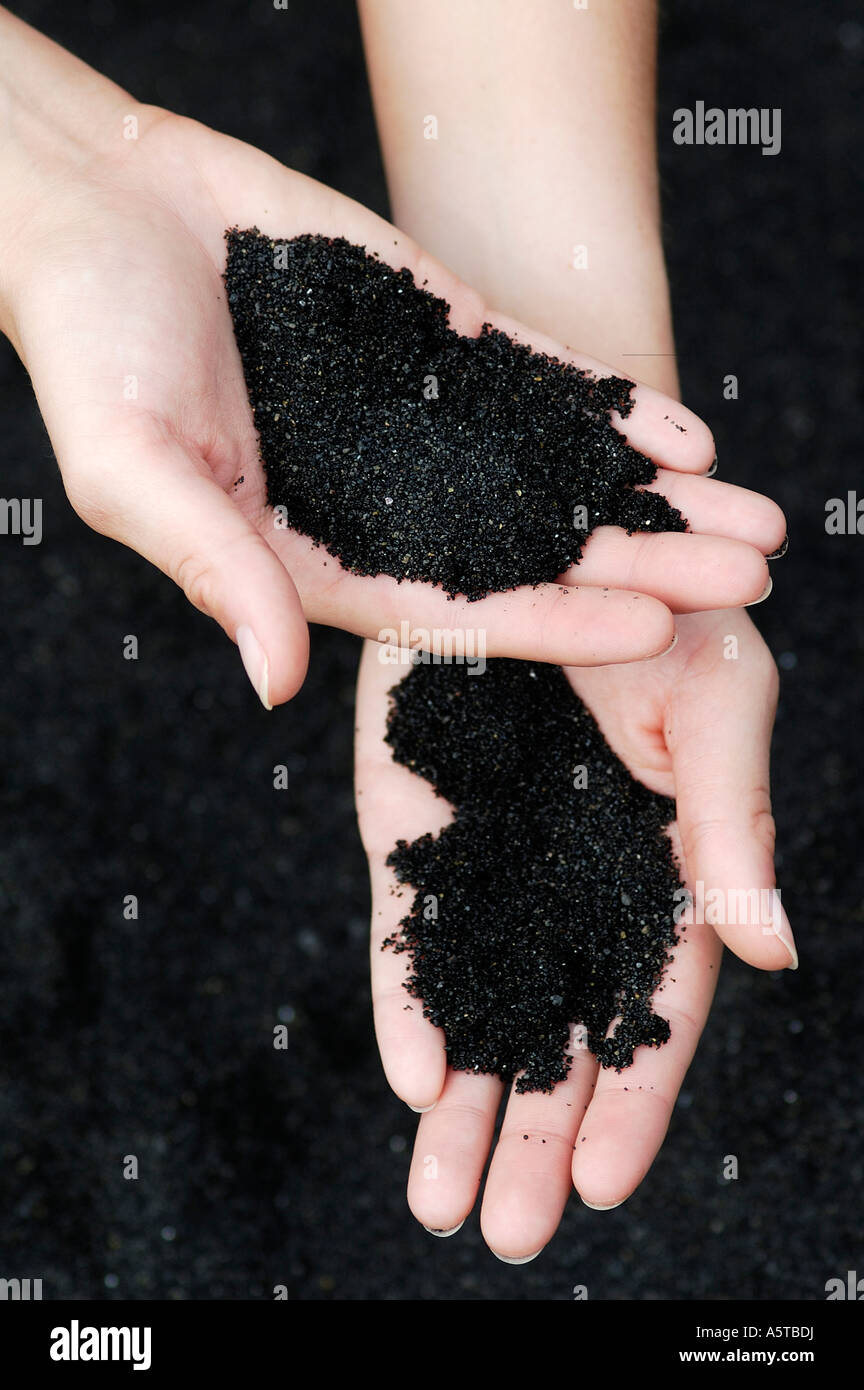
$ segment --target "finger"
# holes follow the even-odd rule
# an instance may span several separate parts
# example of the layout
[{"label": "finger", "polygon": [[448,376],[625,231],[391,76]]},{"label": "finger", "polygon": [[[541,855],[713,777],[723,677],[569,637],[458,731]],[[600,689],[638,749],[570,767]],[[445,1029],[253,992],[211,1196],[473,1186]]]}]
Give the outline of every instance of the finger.
[{"label": "finger", "polygon": [[706,652],[704,658],[713,662],[713,681],[681,686],[680,697],[670,707],[667,740],[672,759],[680,833],[695,899],[691,915],[714,926],[724,942],[746,962],[764,969],[797,968],[797,955],[791,928],[774,884],[774,824],[771,813],[769,769],[770,740],[777,697],[777,671],[755,628],[724,636],[720,627],[706,641],[724,645],[724,653]]},{"label": "finger", "polygon": [[251,682],[267,709],[292,697],[303,682],[308,660],[308,632],[300,601],[291,577],[255,527],[210,476],[204,464],[194,461],[177,442],[139,438],[114,441],[110,458],[70,466],[64,475],[72,503],[88,524],[137,551],[176,581],[196,608],[214,618],[237,643]]},{"label": "finger", "polygon": [[[202,162],[213,186],[231,193],[224,211],[225,225],[255,226],[274,239],[313,233],[352,240],[397,270],[408,267],[416,282],[450,304],[449,325],[457,332],[475,338],[485,321],[520,342],[598,376],[621,376],[609,365],[579,353],[509,317],[489,310],[478,295],[409,237],[356,202],[304,176],[288,170],[273,159],[234,139],[208,139],[210,132],[202,132]],[[640,383],[633,383],[632,408],[624,421],[615,411],[611,418],[633,446],[666,468],[705,474],[716,455],[712,433],[700,418],[676,400]],[[214,244],[211,248],[218,263],[225,259]]]},{"label": "finger", "polygon": [[632,1066],[619,1072],[600,1067],[594,1094],[577,1135],[572,1157],[572,1180],[584,1203],[604,1210],[622,1203],[642,1181],[663,1141],[680,1087],[687,1071],[707,1017],[715,989],[722,949],[715,933],[708,926],[692,927],[682,932],[653,1003],[654,1011],[670,1023],[670,1040],[658,1048],[646,1046],[637,1048]]},{"label": "finger", "polygon": [[564,583],[595,586],[609,585],[616,590],[635,590],[662,602],[674,612],[694,612],[737,607],[761,601],[770,589],[770,573],[764,556],[753,546],[723,537],[670,532],[629,534],[617,527],[599,527],[590,538],[578,566],[571,566],[562,577]]},{"label": "finger", "polygon": [[660,493],[687,519],[691,531],[708,536],[723,536],[749,544],[765,555],[770,555],[781,547],[786,535],[786,520],[781,510],[771,499],[750,490],[711,479],[660,469],[656,479],[644,490]]},{"label": "finger", "polygon": [[[632,408],[624,419],[614,410],[611,416],[613,424],[632,446],[665,468],[688,473],[705,474],[715,461],[716,453],[713,437],[707,425],[695,414],[673,398],[633,379]],[[607,364],[562,346],[552,339],[504,315],[494,314],[489,316],[493,325],[536,351],[555,356],[597,376],[622,375]]]},{"label": "finger", "polygon": [[452,1233],[467,1217],[475,1203],[491,1141],[503,1087],[497,1077],[449,1070],[441,1097],[433,1109],[422,1117],[418,1129],[409,1176],[407,1197],[411,1211],[426,1229],[436,1234]]},{"label": "finger", "polygon": [[395,876],[377,854],[370,854],[369,861],[372,896],[372,923],[370,939],[371,980],[375,1033],[385,1075],[395,1094],[414,1110],[424,1111],[436,1103],[444,1085],[447,1064],[443,1034],[423,1014],[423,1002],[408,995],[405,985],[411,973],[410,957],[405,953],[396,953],[391,945],[383,945],[398,935],[399,922],[411,908],[413,890],[397,887]]},{"label": "finger", "polygon": [[385,1075],[396,1094],[414,1109],[424,1110],[436,1102],[444,1085],[446,1068],[443,1033],[424,1018],[422,1002],[409,996],[404,986],[411,972],[410,956],[384,947],[384,942],[398,933],[400,921],[411,911],[414,890],[399,883],[385,859],[398,839],[413,840],[428,832],[436,833],[453,817],[446,803],[436,796],[429,784],[393,760],[389,745],[384,742],[389,692],[409,667],[385,666],[379,658],[382,648],[368,642],[364,648],[358,681],[355,785],[360,831],[368,858],[372,896],[370,956],[372,996],[376,1035]]},{"label": "finger", "polygon": [[485,1187],[481,1216],[482,1233],[491,1250],[505,1262],[526,1263],[547,1245],[558,1227],[571,1190],[571,1169],[575,1139],[584,1115],[588,1108],[598,1068],[592,1053],[576,1048],[568,1077],[549,1094],[511,1091],[500,1134],[494,1152]]},{"label": "finger", "polygon": [[271,542],[296,581],[309,621],[336,626],[383,643],[417,646],[430,650],[453,637],[453,653],[473,658],[510,657],[576,666],[592,666],[647,659],[668,649],[674,638],[674,622],[668,607],[651,596],[584,585],[546,584],[493,594],[474,602],[458,597],[451,600],[439,587],[417,582],[398,583],[388,576],[364,577],[347,573],[319,547],[296,533],[273,531]]}]

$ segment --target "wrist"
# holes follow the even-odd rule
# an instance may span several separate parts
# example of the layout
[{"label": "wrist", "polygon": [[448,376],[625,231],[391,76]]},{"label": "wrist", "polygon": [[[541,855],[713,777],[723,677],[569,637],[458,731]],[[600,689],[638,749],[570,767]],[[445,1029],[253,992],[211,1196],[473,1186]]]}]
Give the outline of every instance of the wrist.
[{"label": "wrist", "polygon": [[479,287],[493,307],[550,336],[576,352],[595,357],[623,375],[634,376],[668,394],[676,395],[678,383],[667,273],[659,236],[636,238],[628,232],[620,237],[606,236],[594,246],[585,245],[586,258],[566,260],[550,247],[546,255],[526,254],[515,245]]},{"label": "wrist", "polygon": [[[551,219],[531,226],[492,217],[455,238],[440,229],[436,215],[427,216],[427,206],[402,197],[399,201],[399,225],[483,297],[489,307],[551,337],[575,352],[588,355],[673,397],[679,394],[668,280],[659,226],[653,217],[621,213],[613,217],[586,214],[583,219]],[[571,230],[575,224],[582,228],[579,247]]]}]

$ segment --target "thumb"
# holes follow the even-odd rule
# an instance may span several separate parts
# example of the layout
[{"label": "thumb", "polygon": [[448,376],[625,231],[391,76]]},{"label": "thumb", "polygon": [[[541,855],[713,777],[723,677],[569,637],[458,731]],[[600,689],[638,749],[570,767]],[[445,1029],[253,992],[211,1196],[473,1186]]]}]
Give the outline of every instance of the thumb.
[{"label": "thumb", "polygon": [[308,666],[309,634],[300,599],[290,575],[251,521],[205,470],[176,442],[124,442],[105,468],[66,469],[64,480],[71,505],[88,525],[137,551],[175,581],[196,608],[215,619],[238,645],[246,672],[266,709],[290,699],[301,687]]}]

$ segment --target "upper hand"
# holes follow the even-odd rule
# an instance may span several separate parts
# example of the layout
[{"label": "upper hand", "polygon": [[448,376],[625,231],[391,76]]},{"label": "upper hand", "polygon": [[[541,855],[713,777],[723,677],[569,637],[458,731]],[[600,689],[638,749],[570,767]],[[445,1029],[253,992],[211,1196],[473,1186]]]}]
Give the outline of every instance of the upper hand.
[{"label": "upper hand", "polygon": [[[593,536],[575,586],[573,571],[559,583],[493,595],[470,606],[429,585],[351,575],[307,537],[273,527],[257,441],[223,286],[226,227],[255,225],[277,239],[312,231],[361,243],[398,268],[404,265],[452,306],[451,325],[473,335],[485,320],[580,365],[604,368],[484,308],[478,296],[394,228],[371,212],[246,145],[184,118],[120,98],[104,119],[100,148],[60,159],[52,151],[35,157],[14,209],[0,225],[3,325],[28,368],[71,502],[88,524],[134,548],[177,581],[195,606],[214,617],[240,646],[254,684],[267,704],[288,699],[302,682],[307,660],[307,621],[326,622],[372,638],[404,621],[427,630],[482,629],[488,653],[583,665],[640,659],[664,651],[673,637],[673,613],[747,603],[764,591],[767,571],[763,557],[781,542],[785,528],[781,512],[768,499],[700,476],[713,462],[713,442],[706,426],[681,405],[644,386],[636,387],[626,436],[661,466],[656,484],[691,521],[693,533],[632,536],[608,527]],[[122,138],[129,111],[138,122],[137,139]]]}]

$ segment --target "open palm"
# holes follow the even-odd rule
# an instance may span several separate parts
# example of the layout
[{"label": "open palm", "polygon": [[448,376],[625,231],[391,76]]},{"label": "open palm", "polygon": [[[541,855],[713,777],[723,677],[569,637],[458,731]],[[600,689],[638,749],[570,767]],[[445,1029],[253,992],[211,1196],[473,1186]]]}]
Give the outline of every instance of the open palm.
[{"label": "open palm", "polygon": [[[434,586],[352,575],[307,538],[274,526],[222,280],[226,228],[256,226],[276,239],[314,232],[359,242],[396,267],[405,266],[452,305],[451,325],[473,335],[485,320],[580,365],[598,366],[483,308],[480,298],[394,228],[371,212],[240,142],[185,119],[120,98],[101,149],[57,166],[49,159],[33,189],[24,188],[4,271],[13,340],[29,371],[70,499],[87,523],[139,551],[177,581],[197,607],[215,617],[240,645],[254,682],[266,704],[288,699],[302,682],[307,659],[307,620],[331,624],[371,637],[404,621],[428,629],[482,628],[488,653],[590,665],[645,657],[666,649],[674,633],[671,611],[752,602],[766,587],[764,555],[782,540],[783,516],[768,499],[701,478],[714,456],[710,432],[695,416],[659,393],[639,386],[626,435],[661,465],[656,485],[693,521],[693,533],[630,537],[609,528],[593,542],[578,585],[549,585],[490,596],[475,604],[449,600]],[[137,125],[125,140],[131,104]]]},{"label": "open palm", "polygon": [[[778,970],[796,962],[785,914],[777,934],[760,919],[731,922],[718,905],[738,901],[730,895],[774,885],[767,751],[776,698],[776,674],[770,655],[747,617],[741,613],[715,612],[681,618],[679,642],[673,653],[649,663],[566,671],[572,685],[592,712],[611,746],[636,777],[658,793],[677,797],[677,820],[670,830],[686,883],[696,899],[695,922],[682,933],[655,1006],[671,1025],[671,1040],[660,1049],[638,1048],[632,1067],[621,1073],[600,1069],[589,1051],[575,1050],[569,1077],[549,1094],[511,1092],[484,1192],[481,1222],[486,1241],[498,1256],[518,1262],[536,1254],[553,1235],[573,1185],[588,1205],[606,1209],[623,1202],[644,1177],[664,1137],[671,1111],[709,1010],[724,942],[754,966]],[[438,831],[451,814],[427,783],[393,761],[384,738],[388,690],[401,673],[367,643],[358,686],[357,792],[361,830],[369,858],[373,895],[371,957],[376,1030],[384,1068],[395,1092],[413,1108],[422,1110],[407,1194],[411,1208],[426,1228],[442,1234],[459,1226],[475,1203],[504,1087],[495,1077],[455,1072],[447,1066],[442,1033],[407,1004],[403,984],[411,968],[405,956],[380,948],[410,907],[412,893],[397,882],[385,859],[396,841]],[[711,889],[713,909],[699,925],[699,909]]]}]

